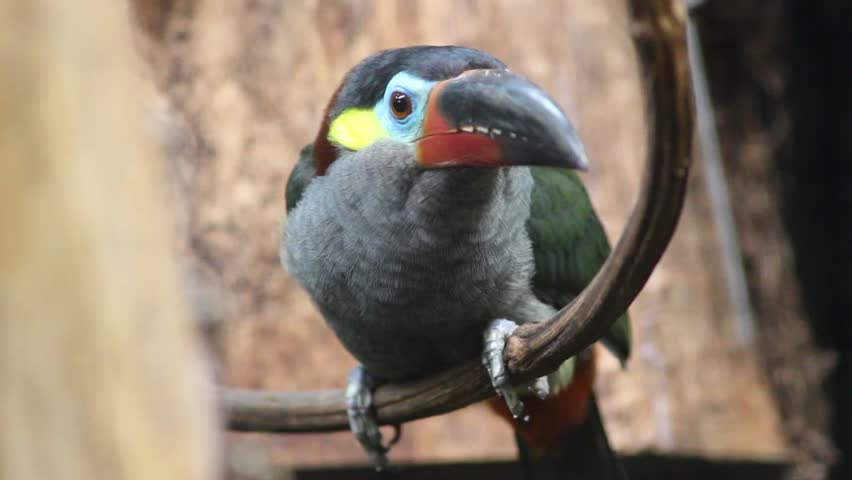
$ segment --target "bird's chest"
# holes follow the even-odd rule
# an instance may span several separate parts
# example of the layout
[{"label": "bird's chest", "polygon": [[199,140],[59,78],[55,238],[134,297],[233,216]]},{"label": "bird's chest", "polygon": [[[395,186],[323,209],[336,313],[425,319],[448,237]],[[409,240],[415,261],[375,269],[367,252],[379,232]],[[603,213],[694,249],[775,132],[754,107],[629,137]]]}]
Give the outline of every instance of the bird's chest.
[{"label": "bird's chest", "polygon": [[525,235],[509,236],[482,243],[471,242],[465,239],[431,238],[431,233],[407,232],[408,238],[385,231],[385,235],[344,235],[335,240],[334,252],[312,260],[323,272],[307,282],[307,287],[326,320],[349,351],[373,373],[386,377],[408,378],[473,358],[482,350],[482,335],[488,322],[496,318],[513,317],[513,309],[528,292],[533,261]]},{"label": "bird's chest", "polygon": [[422,199],[413,194],[397,202],[384,202],[373,209],[365,198],[346,202],[317,202],[314,208],[296,211],[288,223],[287,257],[290,271],[310,294],[326,320],[349,351],[373,372],[390,377],[410,376],[446,364],[468,359],[482,351],[481,335],[490,319],[513,316],[513,309],[529,292],[534,262],[525,223],[528,216],[528,191],[517,192],[505,186],[499,191],[504,194],[466,208],[444,208],[426,203],[435,197],[434,190]]},{"label": "bird's chest", "polygon": [[368,329],[375,328],[400,332],[430,330],[451,333],[466,329],[473,323],[481,323],[506,310],[529,285],[532,261],[528,238],[521,229],[498,230],[481,239],[466,232],[451,232],[433,228],[425,229],[408,225],[391,225],[381,231],[349,232],[342,235],[334,254],[317,259],[327,273],[315,285],[315,297],[320,305],[340,322],[357,323]]}]

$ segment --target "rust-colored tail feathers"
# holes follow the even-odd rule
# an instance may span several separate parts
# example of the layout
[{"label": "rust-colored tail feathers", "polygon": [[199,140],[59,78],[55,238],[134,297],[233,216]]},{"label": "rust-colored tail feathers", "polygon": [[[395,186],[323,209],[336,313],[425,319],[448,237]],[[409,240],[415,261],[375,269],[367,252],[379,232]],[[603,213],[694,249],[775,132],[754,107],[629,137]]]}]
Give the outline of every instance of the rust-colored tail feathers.
[{"label": "rust-colored tail feathers", "polygon": [[626,475],[617,457],[610,447],[600,416],[593,391],[595,372],[595,355],[593,350],[591,354],[579,362],[571,384],[552,397],[545,400],[529,397],[524,399],[525,411],[530,417],[529,422],[525,424],[513,420],[501,398],[492,399],[489,404],[494,411],[513,425],[518,442],[519,454],[527,472],[528,480],[570,479],[575,480],[627,480]]}]

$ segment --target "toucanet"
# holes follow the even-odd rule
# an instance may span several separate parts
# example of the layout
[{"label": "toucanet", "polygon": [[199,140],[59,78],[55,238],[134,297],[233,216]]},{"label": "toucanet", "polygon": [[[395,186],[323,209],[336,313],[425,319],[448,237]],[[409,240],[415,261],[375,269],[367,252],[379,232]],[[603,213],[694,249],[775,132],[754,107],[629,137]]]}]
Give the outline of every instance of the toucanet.
[{"label": "toucanet", "polygon": [[[477,50],[451,46],[418,46],[377,52],[354,67],[332,95],[313,143],[304,148],[286,186],[287,217],[281,228],[280,256],[286,269],[309,294],[329,326],[360,364],[349,376],[346,398],[351,429],[377,467],[386,466],[388,445],[383,443],[371,405],[372,391],[381,382],[414,379],[481,356],[499,396],[491,406],[514,425],[522,452],[536,462],[557,454],[564,478],[624,478],[605,436],[592,392],[596,356],[591,348],[564,363],[556,372],[529,384],[515,384],[507,376],[502,354],[506,338],[518,324],[546,319],[572,300],[591,280],[610,253],[609,243],[576,171],[587,169],[587,158],[575,128],[555,101],[537,86],[490,55]],[[625,313],[602,341],[623,363],[630,352],[629,320]]]}]

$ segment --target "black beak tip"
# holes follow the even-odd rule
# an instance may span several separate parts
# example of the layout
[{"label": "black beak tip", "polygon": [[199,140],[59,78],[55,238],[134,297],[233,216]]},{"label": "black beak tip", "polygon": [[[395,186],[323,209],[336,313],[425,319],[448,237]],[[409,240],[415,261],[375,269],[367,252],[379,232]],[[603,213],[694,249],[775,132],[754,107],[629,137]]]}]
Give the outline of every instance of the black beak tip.
[{"label": "black beak tip", "polygon": [[559,150],[564,160],[561,166],[578,170],[585,172],[589,171],[589,162],[583,145],[576,134],[575,130],[571,126],[570,130],[564,132],[559,138],[560,147]]},{"label": "black beak tip", "polygon": [[567,168],[588,171],[588,163],[586,154],[575,128],[556,102],[539,87],[524,77],[505,70],[472,70],[452,80],[441,90],[440,109],[444,116],[455,124],[475,127],[484,126],[490,131],[498,130],[503,134],[500,142],[503,146],[506,163],[517,165],[540,165]]}]

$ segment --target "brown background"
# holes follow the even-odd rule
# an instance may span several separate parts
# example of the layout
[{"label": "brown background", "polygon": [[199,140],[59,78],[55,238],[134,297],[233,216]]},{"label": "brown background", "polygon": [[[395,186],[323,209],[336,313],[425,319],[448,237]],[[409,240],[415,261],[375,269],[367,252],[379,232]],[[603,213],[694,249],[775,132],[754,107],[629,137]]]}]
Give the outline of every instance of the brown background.
[{"label": "brown background", "polygon": [[[584,178],[611,239],[617,239],[634,200],[642,165],[644,146],[642,94],[622,3],[616,0],[538,1],[334,1],[288,2],[279,1],[205,2],[141,2],[139,47],[152,68],[139,73],[156,87],[149,100],[151,125],[167,154],[168,172],[186,280],[213,344],[221,380],[229,384],[252,388],[298,390],[340,387],[354,361],[338,344],[301,291],[277,263],[277,229],[284,212],[283,189],[299,148],[314,137],[324,105],[347,69],[377,49],[424,43],[465,45],[487,50],[549,91],[573,119],[585,143],[593,168]],[[720,254],[703,189],[699,161],[679,229],[670,248],[632,309],[635,354],[622,372],[607,355],[598,383],[603,413],[613,444],[622,451],[652,450],[717,456],[775,458],[787,455],[787,446],[768,387],[749,340],[739,338],[720,270]],[[392,460],[442,460],[503,457],[515,455],[510,430],[479,405],[462,411],[406,425],[403,438],[391,455]],[[285,436],[231,435],[234,451],[254,452],[258,444],[277,462],[307,464],[364,461],[363,455],[347,433]]]}]

